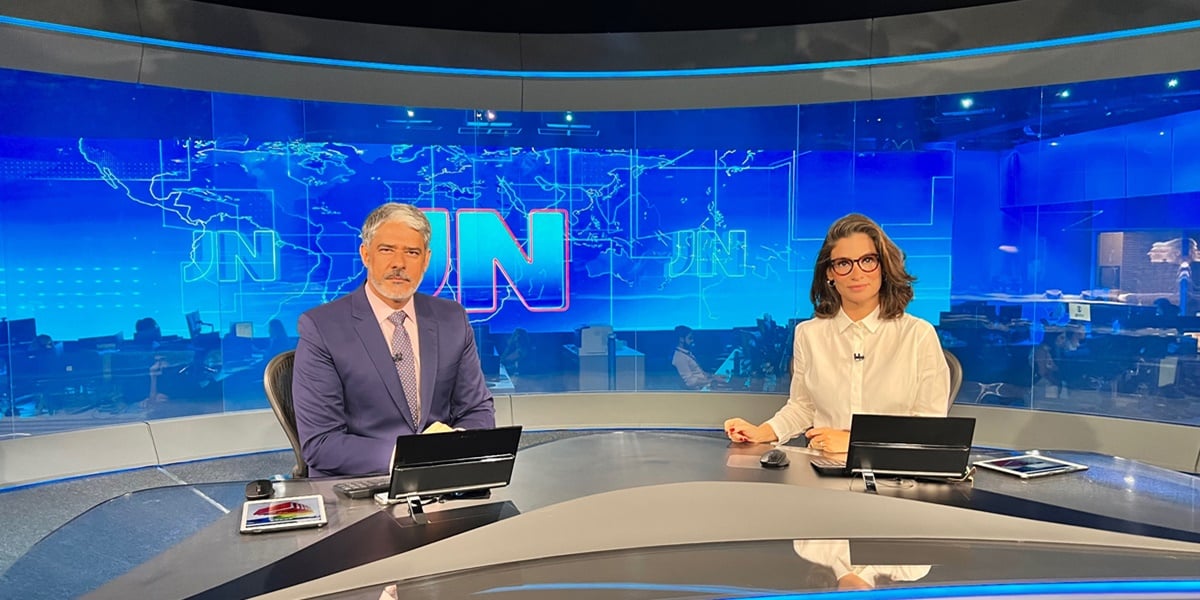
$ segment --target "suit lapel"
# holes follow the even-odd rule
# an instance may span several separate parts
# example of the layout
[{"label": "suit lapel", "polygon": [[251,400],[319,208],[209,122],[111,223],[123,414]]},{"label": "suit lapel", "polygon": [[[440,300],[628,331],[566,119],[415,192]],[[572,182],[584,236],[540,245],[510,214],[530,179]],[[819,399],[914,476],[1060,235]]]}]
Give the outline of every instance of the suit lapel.
[{"label": "suit lapel", "polygon": [[364,285],[358,293],[353,296],[352,311],[355,322],[355,330],[375,367],[390,398],[404,418],[412,427],[413,431],[419,431],[417,424],[412,423],[412,419],[391,353],[388,340],[384,339],[381,328],[375,317],[366,296],[369,292]]},{"label": "suit lapel", "polygon": [[416,293],[413,298],[414,305],[417,315],[421,363],[421,372],[420,376],[422,416],[428,415],[433,404],[434,390],[438,368],[437,362],[439,354],[438,337],[439,322],[434,314],[426,296]]}]

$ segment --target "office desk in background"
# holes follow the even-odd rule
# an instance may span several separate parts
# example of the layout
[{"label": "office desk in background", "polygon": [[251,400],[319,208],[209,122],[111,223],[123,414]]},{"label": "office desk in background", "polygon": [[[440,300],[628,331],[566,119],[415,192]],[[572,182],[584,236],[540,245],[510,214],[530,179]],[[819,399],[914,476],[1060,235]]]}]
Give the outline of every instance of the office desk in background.
[{"label": "office desk in background", "polygon": [[612,379],[610,383],[610,356],[607,352],[591,353],[583,351],[575,344],[567,344],[562,347],[567,354],[569,367],[577,374],[577,387],[568,386],[568,389],[576,389],[580,391],[606,391],[610,390],[629,391],[640,391],[645,389],[645,357],[643,353],[623,345],[617,347],[613,366]]},{"label": "office desk in background", "polygon": [[[370,500],[348,500],[331,492],[332,480],[292,480],[278,484],[276,497],[321,493],[331,514],[328,527],[254,535],[237,533],[245,481],[141,490],[101,504],[40,541],[0,579],[0,588],[17,596],[109,598],[241,598],[278,590],[375,561],[390,580],[440,575],[460,568],[461,585],[495,586],[514,578],[512,562],[535,560],[516,570],[548,568],[560,582],[593,581],[592,561],[626,567],[614,577],[653,585],[684,571],[633,568],[667,548],[685,565],[698,559],[685,549],[720,554],[733,546],[786,556],[792,539],[887,537],[957,545],[959,558],[937,560],[928,582],[1029,577],[1028,559],[984,569],[989,554],[1041,552],[1051,566],[1044,577],[1072,578],[1163,577],[1196,579],[1200,564],[1200,478],[1131,461],[1092,453],[1056,452],[1057,456],[1091,465],[1089,471],[1027,481],[992,472],[978,473],[974,484],[882,483],[878,495],[864,494],[861,480],[819,477],[808,467],[806,449],[789,449],[793,465],[783,470],[762,470],[757,459],[767,446],[732,445],[715,435],[639,431],[591,433],[527,448],[519,453],[511,486],[495,490],[490,501],[452,502],[426,508],[432,526],[414,526],[402,506],[380,507]],[[401,588],[401,598],[439,597],[438,586],[417,581]],[[721,571],[731,585],[754,585],[751,579],[715,568],[702,582],[716,586]],[[761,573],[757,586],[793,590],[804,584]],[[372,583],[369,572],[356,570],[350,587]],[[464,585],[472,572],[495,574]],[[540,562],[534,559],[568,555],[586,556]],[[895,550],[911,561],[913,547]],[[987,451],[977,456],[1003,455],[1006,451]]]}]

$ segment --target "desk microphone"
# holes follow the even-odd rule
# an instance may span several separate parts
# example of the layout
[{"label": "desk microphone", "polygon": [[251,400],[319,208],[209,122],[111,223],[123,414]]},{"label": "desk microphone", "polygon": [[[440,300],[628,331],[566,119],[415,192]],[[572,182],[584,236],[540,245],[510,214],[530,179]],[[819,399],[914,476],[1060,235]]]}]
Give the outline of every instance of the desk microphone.
[{"label": "desk microphone", "polygon": [[393,353],[392,358],[393,362],[399,362],[401,361],[403,357],[401,353],[398,352],[394,354]]},{"label": "desk microphone", "polygon": [[865,355],[858,353],[854,353],[853,357],[855,361],[862,361],[865,359]]}]

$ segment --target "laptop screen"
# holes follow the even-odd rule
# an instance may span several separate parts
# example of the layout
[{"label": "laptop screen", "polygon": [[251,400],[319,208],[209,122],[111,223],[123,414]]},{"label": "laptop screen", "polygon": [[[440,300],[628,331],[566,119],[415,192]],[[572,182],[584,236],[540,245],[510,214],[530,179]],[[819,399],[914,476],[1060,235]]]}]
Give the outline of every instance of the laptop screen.
[{"label": "laptop screen", "polygon": [[389,495],[392,499],[416,496],[431,496],[455,492],[488,489],[507,485],[510,481],[522,429],[521,425],[505,427],[398,436],[393,457]]},{"label": "laptop screen", "polygon": [[962,477],[968,470],[975,420],[969,417],[928,417],[854,414],[852,420],[847,466],[852,473],[872,472],[878,475],[894,475],[951,478]]}]

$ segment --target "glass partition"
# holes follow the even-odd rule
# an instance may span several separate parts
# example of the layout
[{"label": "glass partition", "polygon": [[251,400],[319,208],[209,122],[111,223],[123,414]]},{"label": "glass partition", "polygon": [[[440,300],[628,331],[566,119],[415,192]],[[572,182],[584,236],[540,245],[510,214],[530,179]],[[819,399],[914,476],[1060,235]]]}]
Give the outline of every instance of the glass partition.
[{"label": "glass partition", "polygon": [[[0,316],[3,435],[24,435],[130,421],[267,407],[260,378],[267,359],[294,346],[298,314],[356,289],[362,283],[358,230],[368,210],[385,201],[414,202],[433,222],[433,257],[421,291],[459,300],[470,313],[485,370],[496,393],[679,390],[787,393],[791,327],[810,316],[812,263],[828,224],[848,212],[864,212],[880,222],[907,253],[909,268],[919,279],[911,312],[932,322],[965,368],[960,401],[1200,425],[1200,298],[1190,274],[1200,236],[1200,73],[1182,73],[980,93],[815,105],[643,112],[510,112],[341,104],[170,89],[0,69],[0,182]],[[730,381],[689,387],[672,363],[682,338],[701,367]]]}]

